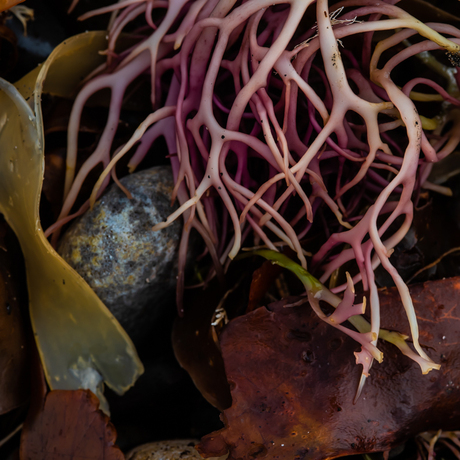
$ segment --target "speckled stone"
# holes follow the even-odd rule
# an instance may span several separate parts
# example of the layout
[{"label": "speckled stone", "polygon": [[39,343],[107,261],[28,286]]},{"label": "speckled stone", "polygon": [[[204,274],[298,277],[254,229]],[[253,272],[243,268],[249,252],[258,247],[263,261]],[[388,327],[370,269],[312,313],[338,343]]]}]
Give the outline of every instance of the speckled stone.
[{"label": "speckled stone", "polygon": [[175,287],[176,263],[182,223],[178,220],[165,229],[155,232],[151,230],[154,225],[166,219],[173,209],[170,205],[173,180],[170,168],[165,166],[159,166],[124,177],[121,182],[131,193],[133,198],[129,200],[116,184],[112,185],[94,207],[74,223],[64,235],[57,251],[89,284],[118,320],[133,340],[142,339],[158,316],[166,300],[170,304],[171,294]]},{"label": "speckled stone", "polygon": [[[138,447],[126,454],[126,460],[189,460],[202,459],[201,455],[196,450],[193,446],[198,443],[198,440],[179,440],[161,441],[145,444]],[[226,456],[224,457],[214,457],[207,460],[223,460]]]}]

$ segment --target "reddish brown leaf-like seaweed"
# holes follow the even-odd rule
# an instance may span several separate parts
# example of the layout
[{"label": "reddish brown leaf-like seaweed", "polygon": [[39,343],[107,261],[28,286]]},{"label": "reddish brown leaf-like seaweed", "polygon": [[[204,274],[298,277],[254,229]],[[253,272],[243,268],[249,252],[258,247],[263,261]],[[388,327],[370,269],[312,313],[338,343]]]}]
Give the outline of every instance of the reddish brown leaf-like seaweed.
[{"label": "reddish brown leaf-like seaweed", "polygon": [[20,459],[26,460],[124,460],[124,455],[114,444],[116,437],[116,431],[109,421],[108,417],[98,410],[99,400],[90,390],[56,390],[48,393],[42,411],[25,425],[21,443]]},{"label": "reddish brown leaf-like seaweed", "polygon": [[[412,286],[411,291],[421,330],[421,344],[432,359],[442,364],[441,370],[422,375],[419,367],[389,343],[380,344],[385,357],[383,364],[375,363],[360,398],[354,406],[353,401],[362,369],[354,363],[353,354],[360,347],[348,337],[319,320],[307,306],[284,308],[282,302],[258,309],[231,322],[222,334],[221,345],[228,379],[231,385],[233,405],[222,413],[226,428],[203,438],[199,451],[206,456],[218,456],[229,450],[229,459],[318,459],[339,457],[344,455],[387,450],[422,431],[433,429],[458,430],[460,422],[460,278],[453,278]],[[381,292],[382,314],[382,327],[408,334],[409,330],[396,290],[390,289]]]},{"label": "reddish brown leaf-like seaweed", "polygon": [[4,222],[0,222],[0,367],[1,371],[0,398],[0,414],[4,414],[28,401],[30,389],[29,363],[28,345],[23,318],[25,298],[21,294],[25,284],[25,279],[17,268],[15,261],[19,259],[19,246],[8,226]]}]

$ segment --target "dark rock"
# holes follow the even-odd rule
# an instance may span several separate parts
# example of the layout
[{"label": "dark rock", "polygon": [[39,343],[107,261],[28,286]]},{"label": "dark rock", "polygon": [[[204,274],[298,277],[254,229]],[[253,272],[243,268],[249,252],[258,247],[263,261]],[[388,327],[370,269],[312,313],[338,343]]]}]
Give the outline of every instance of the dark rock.
[{"label": "dark rock", "polygon": [[173,210],[170,205],[173,180],[170,167],[161,166],[139,172],[121,179],[122,184],[132,193],[132,199],[128,199],[116,184],[112,185],[95,206],[72,225],[62,238],[58,252],[88,283],[111,311],[134,341],[140,340],[145,337],[154,322],[160,315],[166,303],[170,305],[175,285],[176,270],[175,266],[180,238],[181,224],[178,220],[167,228],[157,232],[151,230],[154,225],[164,220]]}]

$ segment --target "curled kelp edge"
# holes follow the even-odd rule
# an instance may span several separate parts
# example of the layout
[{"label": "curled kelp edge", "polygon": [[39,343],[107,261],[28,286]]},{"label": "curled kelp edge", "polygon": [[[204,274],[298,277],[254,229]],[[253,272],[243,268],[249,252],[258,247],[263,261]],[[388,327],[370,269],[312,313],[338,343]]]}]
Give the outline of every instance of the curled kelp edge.
[{"label": "curled kelp edge", "polygon": [[0,140],[2,147],[0,158],[0,210],[15,231],[20,241],[26,262],[32,326],[48,383],[52,389],[90,388],[102,399],[102,381],[119,394],[124,393],[144,371],[132,341],[110,312],[81,277],[62,260],[43,235],[38,213],[44,168],[44,142],[41,97],[43,91],[69,95],[78,85],[84,76],[103,60],[97,52],[106,46],[105,32],[91,32],[70,38],[57,47],[39,70],[33,71],[14,86],[3,80],[0,83]]}]

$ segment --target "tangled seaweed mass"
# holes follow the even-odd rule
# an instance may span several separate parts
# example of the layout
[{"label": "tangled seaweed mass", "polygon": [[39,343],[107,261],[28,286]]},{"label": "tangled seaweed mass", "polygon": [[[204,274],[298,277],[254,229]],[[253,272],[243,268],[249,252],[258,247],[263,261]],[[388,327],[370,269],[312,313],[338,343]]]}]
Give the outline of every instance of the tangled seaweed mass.
[{"label": "tangled seaweed mass", "polygon": [[[135,170],[159,137],[164,139],[176,183],[172,198],[180,207],[153,230],[160,230],[182,216],[184,223],[180,248],[177,301],[181,311],[188,240],[193,228],[201,235],[213,264],[206,277],[222,277],[228,262],[239,254],[243,246],[260,246],[275,251],[286,245],[296,254],[299,264],[306,270],[308,251],[314,249],[310,264],[320,282],[325,283],[343,266],[352,274],[345,283],[332,289],[335,295],[345,291],[342,303],[319,283],[310,294],[310,303],[323,320],[347,333],[363,346],[355,359],[363,366],[361,387],[374,360],[384,359],[377,342],[380,328],[380,305],[374,270],[381,264],[396,285],[409,322],[414,351],[406,345],[406,353],[419,364],[424,374],[440,367],[420,347],[417,320],[408,287],[389,259],[394,247],[404,238],[411,225],[415,205],[423,188],[446,194],[450,190],[430,181],[431,167],[454,151],[460,139],[459,74],[460,29],[444,23],[423,23],[397,6],[398,0],[347,0],[332,4],[326,0],[169,0],[127,0],[87,13],[82,19],[111,11],[106,64],[95,70],[75,100],[69,123],[65,199],[58,221],[45,232],[56,244],[61,226],[90,207],[108,184],[111,176],[117,182],[114,166],[127,152],[134,152],[128,164],[131,172]],[[110,109],[106,125],[96,149],[80,169],[76,171],[77,140],[81,113],[90,96],[105,88],[111,89]],[[112,145],[127,88],[138,76],[150,75],[152,111],[125,145],[114,151]],[[354,284],[368,294],[369,329],[356,332],[342,325],[349,317],[366,311],[366,302],[354,306]],[[88,201],[76,212],[73,208],[82,185],[90,172],[101,163],[104,169]],[[136,32],[137,44],[119,53],[115,47],[126,27],[139,18],[146,18]],[[319,306],[320,299],[341,308],[334,317],[326,317]],[[305,243],[314,229],[325,237],[318,249]],[[406,71],[414,62],[424,70],[423,78]]]}]

